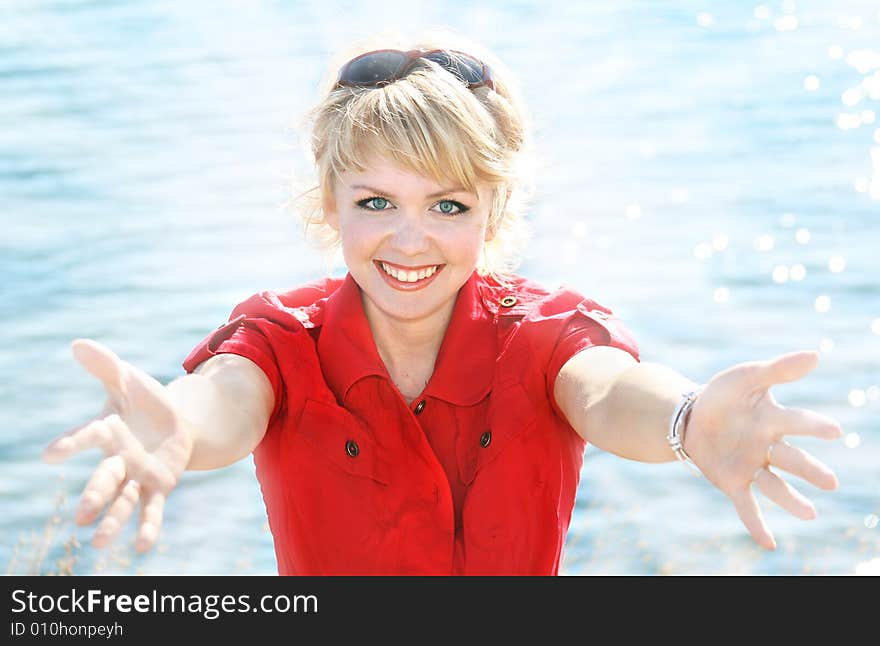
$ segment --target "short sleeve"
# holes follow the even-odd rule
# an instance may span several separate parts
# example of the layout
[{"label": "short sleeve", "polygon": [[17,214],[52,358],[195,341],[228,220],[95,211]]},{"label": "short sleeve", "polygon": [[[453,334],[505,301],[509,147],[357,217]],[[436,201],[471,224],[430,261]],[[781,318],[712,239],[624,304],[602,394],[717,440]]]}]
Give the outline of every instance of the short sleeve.
[{"label": "short sleeve", "polygon": [[611,310],[590,299],[584,299],[579,303],[564,327],[551,356],[547,371],[547,382],[548,394],[554,410],[557,414],[562,415],[555,403],[554,390],[556,377],[567,361],[577,353],[594,346],[612,346],[628,352],[636,361],[640,361],[639,347],[632,334]]},{"label": "short sleeve", "polygon": [[273,293],[264,292],[253,296],[235,307],[227,322],[208,335],[191,351],[182,364],[187,373],[191,373],[198,365],[215,355],[226,353],[236,354],[252,360],[266,375],[272,386],[275,402],[270,420],[274,419],[282,405],[285,393],[283,373],[278,364],[296,350],[297,346],[307,340],[303,325],[290,309],[283,306]]}]

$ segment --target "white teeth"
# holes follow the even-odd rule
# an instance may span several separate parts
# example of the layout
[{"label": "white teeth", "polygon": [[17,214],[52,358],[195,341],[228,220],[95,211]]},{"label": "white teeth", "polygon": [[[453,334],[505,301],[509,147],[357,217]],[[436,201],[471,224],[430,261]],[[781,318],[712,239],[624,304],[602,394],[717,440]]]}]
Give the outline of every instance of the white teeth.
[{"label": "white teeth", "polygon": [[402,282],[408,282],[412,283],[431,276],[438,270],[438,266],[434,266],[416,271],[417,270],[400,270],[390,266],[386,263],[382,262],[381,267],[389,275]]}]

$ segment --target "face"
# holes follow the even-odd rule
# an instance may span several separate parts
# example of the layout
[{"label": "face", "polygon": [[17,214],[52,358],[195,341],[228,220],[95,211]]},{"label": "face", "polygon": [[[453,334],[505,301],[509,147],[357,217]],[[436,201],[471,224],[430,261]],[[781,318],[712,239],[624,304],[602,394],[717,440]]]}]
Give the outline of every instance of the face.
[{"label": "face", "polygon": [[448,314],[454,305],[458,291],[475,270],[484,241],[490,238],[487,228],[492,190],[486,185],[480,185],[476,194],[467,192],[462,187],[438,184],[434,180],[401,168],[384,159],[374,159],[366,172],[347,172],[336,182],[333,203],[323,205],[327,222],[338,231],[347,268],[361,288],[368,317],[379,315],[397,320],[414,321]]}]

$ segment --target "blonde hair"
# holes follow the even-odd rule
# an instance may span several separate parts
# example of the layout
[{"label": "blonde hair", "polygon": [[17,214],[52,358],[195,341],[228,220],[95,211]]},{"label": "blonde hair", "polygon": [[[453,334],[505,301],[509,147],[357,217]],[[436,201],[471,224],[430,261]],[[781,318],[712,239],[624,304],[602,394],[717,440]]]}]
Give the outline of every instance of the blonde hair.
[{"label": "blonde hair", "polygon": [[[432,31],[422,36],[415,44],[404,44],[398,34],[388,34],[361,43],[334,56],[321,87],[323,99],[307,115],[306,129],[310,131],[309,150],[317,175],[317,185],[298,194],[293,200],[304,222],[307,238],[326,249],[334,249],[339,243],[338,234],[326,223],[321,204],[332,199],[335,180],[345,171],[364,172],[371,157],[380,156],[408,170],[444,183],[453,180],[475,194],[478,182],[489,184],[492,193],[488,226],[494,237],[484,245],[477,271],[503,280],[503,274],[514,270],[529,233],[523,215],[532,193],[531,173],[528,167],[529,123],[511,76],[502,63],[484,48],[449,31]],[[334,87],[341,64],[357,55],[375,49],[438,49],[464,51],[492,67],[495,91],[484,86],[469,90],[459,79],[432,61],[419,58],[405,77],[382,87]]]}]

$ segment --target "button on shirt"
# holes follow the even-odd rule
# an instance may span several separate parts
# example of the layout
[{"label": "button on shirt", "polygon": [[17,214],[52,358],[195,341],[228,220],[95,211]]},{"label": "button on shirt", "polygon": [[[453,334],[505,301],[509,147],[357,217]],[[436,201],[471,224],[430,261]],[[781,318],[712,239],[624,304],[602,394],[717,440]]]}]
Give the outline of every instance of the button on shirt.
[{"label": "button on shirt", "polygon": [[639,359],[636,341],[610,310],[568,288],[552,291],[518,276],[503,284],[475,272],[460,291],[430,379],[422,394],[409,405],[392,382],[375,346],[354,278],[324,279],[287,292],[261,291],[235,307],[229,321],[200,342],[182,364],[188,373],[216,353],[234,353],[251,359],[268,375],[276,400],[264,438],[253,454],[274,541],[279,573],[310,575],[359,574],[447,575],[452,574],[558,574],[582,465],[584,444],[553,401],[554,380],[562,366],[573,354],[595,345],[612,345]]}]

